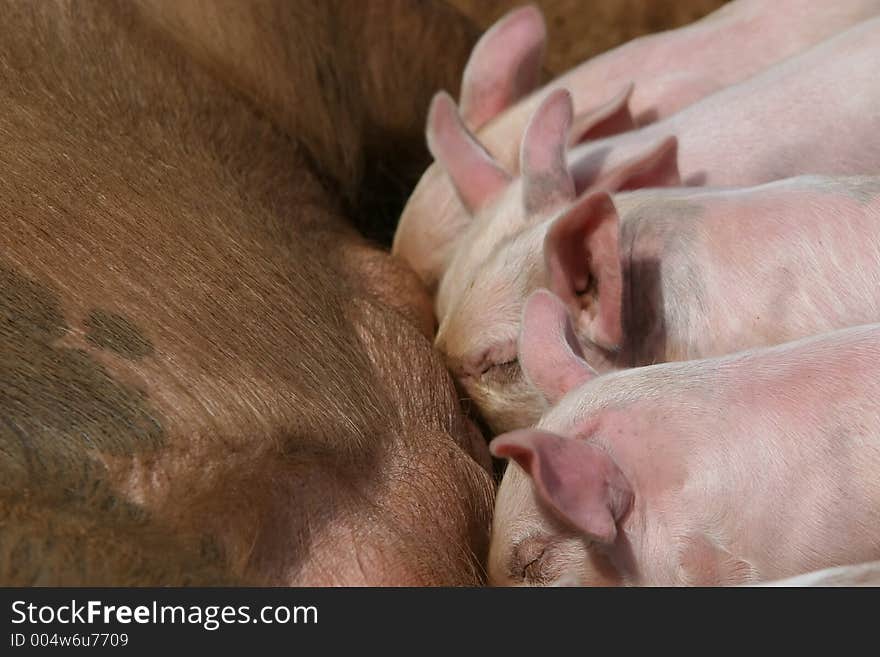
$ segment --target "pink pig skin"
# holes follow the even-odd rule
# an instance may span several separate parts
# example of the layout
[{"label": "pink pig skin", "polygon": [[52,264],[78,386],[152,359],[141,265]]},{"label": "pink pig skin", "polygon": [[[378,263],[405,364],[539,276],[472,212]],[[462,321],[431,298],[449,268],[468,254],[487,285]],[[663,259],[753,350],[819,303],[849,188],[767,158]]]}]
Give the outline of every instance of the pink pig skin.
[{"label": "pink pig skin", "polygon": [[[803,176],[749,188],[726,190],[681,190],[680,194],[645,191],[617,198],[616,205],[629,209],[619,227],[618,252],[576,252],[575,261],[557,265],[571,271],[549,275],[552,290],[567,299],[589,362],[601,370],[721,355],[757,346],[766,346],[854,325],[880,321],[880,177],[843,177]],[[618,299],[601,300],[602,273],[620,262],[624,293]],[[600,291],[598,297],[573,293],[577,271],[589,261]],[[602,333],[593,326],[602,323],[620,327],[621,341],[600,345]],[[548,239],[544,251],[553,270],[555,243]]]},{"label": "pink pig skin", "polygon": [[718,92],[664,120],[635,131],[584,144],[571,152],[568,159],[578,189],[585,189],[608,170],[670,133],[678,138],[678,167],[685,185],[746,186],[804,173],[841,174],[876,172],[880,167],[880,149],[874,148],[875,136],[880,133],[880,87],[877,83],[877,72],[880,68],[880,16],[860,24],[745,81]]},{"label": "pink pig skin", "polygon": [[840,566],[802,574],[794,577],[764,583],[760,586],[787,587],[880,587],[880,561],[866,563]]},{"label": "pink pig skin", "polygon": [[[652,366],[599,377],[560,338],[555,349],[524,334],[519,353],[530,378],[542,385],[580,368],[582,384],[571,390],[543,416],[537,427],[503,435],[491,443],[494,454],[514,458],[498,491],[490,556],[490,578],[497,584],[729,585],[788,577],[811,570],[880,558],[880,379],[876,365],[880,356],[880,324],[852,328],[796,342],[715,359]],[[545,290],[530,298],[524,321],[533,333],[554,332],[565,312],[558,300]]]},{"label": "pink pig skin", "polygon": [[[536,91],[546,35],[543,19],[536,7],[527,6],[507,14],[486,33],[472,53],[463,77],[460,100],[464,121],[499,164],[514,175],[519,171],[518,150],[529,119],[540,105],[555,89],[568,88],[572,92],[576,117],[585,117],[634,84],[626,116],[619,115],[575,136],[577,140],[611,135],[670,115],[726,87],[742,81],[858,23],[880,14],[880,0],[838,0],[832,3],[809,0],[736,0],[690,26],[637,39],[589,60]],[[408,262],[430,288],[434,286],[443,270],[453,243],[467,223],[467,214],[442,168],[433,164],[424,174],[404,210],[395,235],[393,252]]]},{"label": "pink pig skin", "polygon": [[[775,64],[880,13],[880,3],[876,0],[846,0],[842,2],[816,2],[812,0],[737,0],[694,23],[677,29],[640,37],[587,61],[559,77],[485,126],[479,133],[480,140],[501,163],[514,169],[517,165],[517,147],[530,117],[540,103],[555,88],[571,89],[576,113],[590,110],[616,94],[630,81],[635,85],[629,105],[636,122],[642,125],[667,117],[713,93],[745,80]],[[463,87],[473,79],[466,76]]]},{"label": "pink pig skin", "polygon": [[[573,332],[590,365],[600,372],[664,362],[719,356],[748,348],[771,345],[858,324],[880,322],[880,176],[803,176],[740,189],[678,188],[644,190],[610,196],[603,193],[587,194],[550,218],[523,224],[522,232],[483,262],[477,255],[469,263],[463,250],[450,272],[468,274],[444,279],[438,300],[453,300],[439,307],[440,324],[436,343],[487,422],[498,432],[532,424],[542,412],[541,400],[516,369],[516,343],[524,301],[536,289],[545,285],[563,299],[574,322]],[[474,238],[472,252],[482,248]]]}]

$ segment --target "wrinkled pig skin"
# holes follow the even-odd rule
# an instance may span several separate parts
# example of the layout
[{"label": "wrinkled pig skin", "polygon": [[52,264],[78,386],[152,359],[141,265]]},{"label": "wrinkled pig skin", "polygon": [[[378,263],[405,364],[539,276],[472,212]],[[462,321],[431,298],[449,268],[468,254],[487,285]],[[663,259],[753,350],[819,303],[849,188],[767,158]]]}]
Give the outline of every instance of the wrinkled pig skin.
[{"label": "wrinkled pig skin", "polygon": [[875,365],[880,349],[880,325],[859,326],[775,347],[754,350],[716,359],[658,365],[597,377],[581,358],[560,300],[545,290],[532,296],[526,309],[520,354],[529,375],[552,405],[535,429],[522,429],[496,438],[490,446],[494,455],[512,458],[498,491],[489,561],[490,580],[497,585],[735,585],[782,578],[837,565],[870,561],[880,557],[880,404],[880,382]]},{"label": "wrinkled pig skin", "polygon": [[478,584],[483,578],[492,496],[485,444],[461,413],[451,380],[425,337],[427,299],[411,274],[363,240],[346,222],[309,150],[284,131],[293,129],[234,90],[127,2],[4,2],[0,63],[0,213],[0,418],[0,581],[6,585],[335,584]]},{"label": "wrinkled pig skin", "polygon": [[[642,37],[592,59],[556,79],[521,102],[514,102],[537,86],[536,65],[544,48],[545,30],[539,11],[531,6],[513,12],[487,32],[471,56],[462,83],[460,100],[464,121],[502,168],[516,175],[520,141],[530,117],[551,92],[564,87],[572,92],[576,116],[586,116],[634,84],[628,102],[629,116],[607,120],[571,136],[574,142],[613,134],[669,116],[718,91],[745,80],[847,28],[880,13],[878,0],[848,0],[842,3],[816,3],[809,0],[791,0],[769,3],[759,0],[742,0],[730,3],[696,23],[671,31]],[[698,111],[677,123],[661,122],[662,126],[627,143],[626,156],[681,128],[692,137],[703,137],[700,164],[710,167],[708,174],[696,166],[687,179],[727,171],[731,156],[745,162],[744,153],[767,136],[755,133],[756,128],[770,134],[783,120],[804,133],[809,123],[792,117],[790,107],[801,104],[807,118],[813,106],[792,95],[797,90],[773,83],[776,97],[760,90],[753,91],[752,106],[741,108],[728,97],[717,102],[728,111],[710,115]],[[404,209],[394,240],[394,252],[411,264],[428,286],[435,287],[469,218],[443,169],[434,164],[423,176]],[[603,140],[589,148],[577,164],[580,187],[596,183],[618,160],[607,154],[618,142]],[[749,132],[726,141],[733,149],[717,152],[716,141],[722,140],[732,119]],[[813,91],[827,92],[827,85],[813,84]],[[797,69],[798,76],[812,66],[806,62]],[[864,73],[877,67],[864,60]],[[739,184],[754,184],[771,178],[753,179]],[[691,148],[689,139],[684,146],[686,158]],[[770,107],[762,105],[765,95],[770,97]],[[853,80],[850,90],[859,88],[859,80]]]}]

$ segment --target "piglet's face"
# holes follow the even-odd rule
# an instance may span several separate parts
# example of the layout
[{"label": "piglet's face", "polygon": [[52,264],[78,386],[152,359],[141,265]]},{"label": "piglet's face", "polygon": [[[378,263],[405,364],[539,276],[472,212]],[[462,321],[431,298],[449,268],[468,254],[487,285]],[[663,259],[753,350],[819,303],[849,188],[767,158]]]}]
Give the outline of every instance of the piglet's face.
[{"label": "piglet's face", "polygon": [[473,214],[473,220],[460,237],[454,256],[441,281],[436,303],[439,325],[436,345],[495,431],[526,425],[538,417],[542,406],[522,378],[517,362],[516,344],[523,303],[530,293],[545,282],[542,249],[547,220],[574,198],[574,187],[565,162],[565,145],[573,114],[569,92],[562,89],[549,95],[535,113],[524,136],[521,158],[522,179],[514,180],[487,153],[465,127],[450,97],[441,94],[434,100],[429,117],[429,144],[437,160],[449,171],[463,202]]},{"label": "piglet's face", "polygon": [[444,277],[437,303],[441,318],[435,345],[445,356],[447,363],[493,430],[502,431],[530,424],[540,416],[541,402],[522,376],[517,357],[517,342],[524,301],[532,291],[543,283],[543,265],[541,258],[542,227],[538,226],[510,236],[505,240],[504,247],[485,260],[480,253],[479,235],[475,235],[474,244],[460,250],[450,276]]},{"label": "piglet's face", "polygon": [[618,534],[618,526],[633,504],[632,487],[607,452],[580,438],[570,438],[537,429],[525,429],[504,434],[493,441],[491,448],[494,456],[511,458],[511,462],[497,494],[489,557],[489,581],[496,585],[583,586],[607,586],[622,584],[623,578],[614,563],[613,553]]},{"label": "piglet's face", "polygon": [[515,463],[510,463],[497,496],[488,563],[489,582],[495,586],[613,586],[621,584],[621,579],[606,556],[599,550],[594,549],[593,542],[580,534],[558,518],[536,498],[529,475]]},{"label": "piglet's face", "polygon": [[[502,585],[609,585],[621,582],[609,556],[617,538],[619,523],[634,502],[631,486],[610,456],[580,435],[572,437],[540,429],[522,429],[498,436],[490,446],[494,456],[511,460],[497,493],[489,559],[490,582]],[[541,422],[568,434],[582,433],[572,427],[583,425],[583,417],[569,417],[564,405],[557,405],[567,394],[576,395],[595,378],[596,372],[584,361],[565,307],[559,298],[544,289],[530,296],[525,308],[518,354],[525,375],[547,405],[555,407]]]},{"label": "piglet's face", "polygon": [[578,536],[574,535],[540,508],[534,495],[529,477],[517,464],[510,463],[496,498],[496,506],[492,529],[492,539],[488,563],[489,583],[498,586],[547,586],[571,581],[576,584],[580,584],[582,565],[587,557],[586,546]]}]

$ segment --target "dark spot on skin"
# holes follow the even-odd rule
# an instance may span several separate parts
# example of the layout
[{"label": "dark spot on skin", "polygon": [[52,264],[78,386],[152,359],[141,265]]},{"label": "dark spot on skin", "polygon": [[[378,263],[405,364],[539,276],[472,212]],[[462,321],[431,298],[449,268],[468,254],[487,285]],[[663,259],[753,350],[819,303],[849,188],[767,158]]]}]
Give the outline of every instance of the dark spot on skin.
[{"label": "dark spot on skin", "polygon": [[110,350],[129,360],[137,360],[153,354],[153,345],[141,332],[137,326],[123,316],[98,309],[91,312],[85,323],[88,332],[86,338],[91,343],[99,347]]},{"label": "dark spot on skin", "polygon": [[[678,335],[686,335],[690,328],[687,324],[688,312],[696,308],[698,313],[704,315],[707,311],[706,296],[699,269],[694,265],[693,246],[697,239],[699,220],[706,210],[702,204],[684,199],[668,199],[637,208],[623,221],[621,241],[630,257],[624,270],[623,306],[624,310],[625,344],[618,357],[618,364],[633,367],[665,361],[669,345],[667,321],[671,319]],[[649,257],[632,258],[633,251],[638,251],[637,242],[653,254]],[[674,294],[672,299],[664,299],[664,280]],[[673,315],[678,308],[687,309],[677,315]]]},{"label": "dark spot on skin", "polygon": [[68,330],[57,302],[51,293],[38,284],[20,275],[13,270],[0,265],[0,319],[3,333],[10,332],[31,336],[35,340],[50,340],[62,337]]},{"label": "dark spot on skin", "polygon": [[0,478],[19,482],[38,481],[54,473],[87,468],[93,451],[116,455],[129,455],[138,451],[154,449],[164,443],[164,430],[157,415],[149,406],[144,392],[120,383],[86,351],[58,345],[58,340],[68,332],[57,296],[48,288],[0,263],[0,424]]}]

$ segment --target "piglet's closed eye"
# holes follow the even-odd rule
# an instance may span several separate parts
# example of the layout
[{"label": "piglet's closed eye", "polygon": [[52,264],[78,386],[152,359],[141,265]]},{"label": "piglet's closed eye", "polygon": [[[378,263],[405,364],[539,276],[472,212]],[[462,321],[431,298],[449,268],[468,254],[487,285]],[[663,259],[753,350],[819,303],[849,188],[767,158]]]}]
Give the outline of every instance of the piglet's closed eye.
[{"label": "piglet's closed eye", "polygon": [[535,491],[540,500],[561,519],[590,539],[603,544],[613,544],[617,535],[617,522],[626,512],[633,502],[633,493],[630,484],[608,453],[582,440],[564,438],[552,433],[531,429],[526,429],[503,434],[491,443],[490,450],[495,457],[513,459],[532,479]]}]

